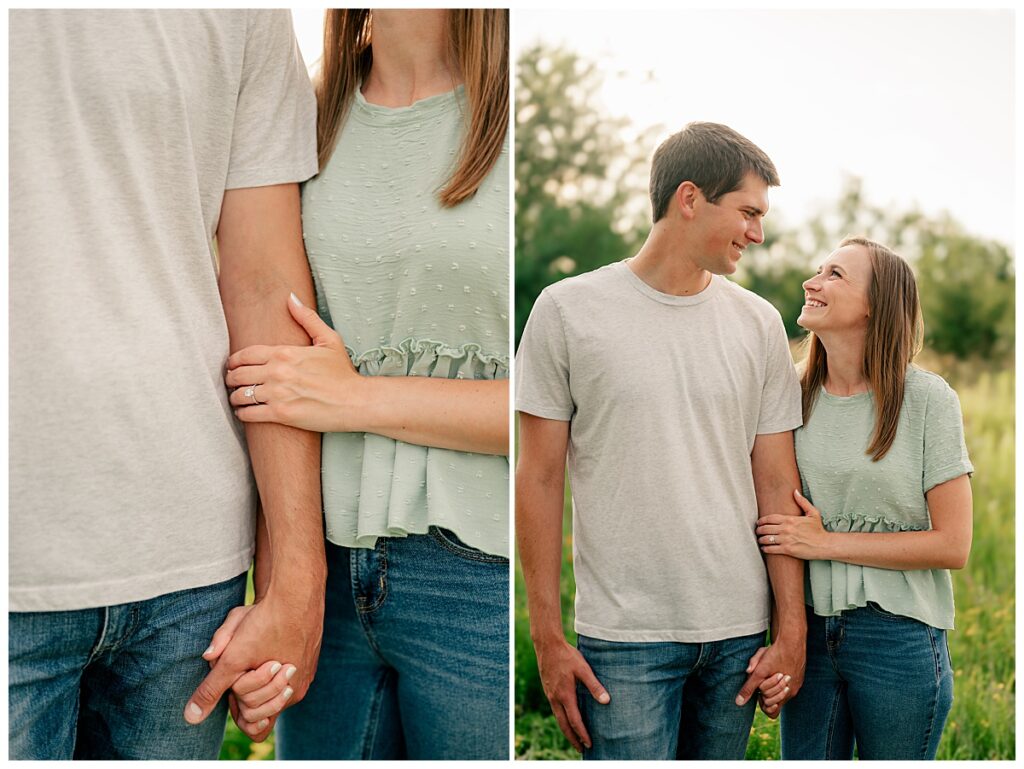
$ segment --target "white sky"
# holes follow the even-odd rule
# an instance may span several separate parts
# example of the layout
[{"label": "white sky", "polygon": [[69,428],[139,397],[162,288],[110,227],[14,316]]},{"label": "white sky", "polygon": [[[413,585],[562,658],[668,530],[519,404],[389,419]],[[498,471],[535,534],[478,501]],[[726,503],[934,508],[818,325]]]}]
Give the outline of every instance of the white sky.
[{"label": "white sky", "polygon": [[[931,215],[947,209],[973,233],[1014,242],[1014,20],[1012,12],[947,10],[785,11],[760,10],[546,11],[514,9],[513,53],[540,40],[564,45],[602,64],[607,73],[599,107],[608,114],[630,116],[637,129],[657,124],[665,126],[655,143],[695,118],[726,123],[752,139],[774,159],[784,185],[771,193],[776,215],[795,225],[838,195],[845,172],[862,177],[868,202],[904,209],[915,204]],[[322,9],[293,9],[297,37],[309,65],[320,55]]]}]

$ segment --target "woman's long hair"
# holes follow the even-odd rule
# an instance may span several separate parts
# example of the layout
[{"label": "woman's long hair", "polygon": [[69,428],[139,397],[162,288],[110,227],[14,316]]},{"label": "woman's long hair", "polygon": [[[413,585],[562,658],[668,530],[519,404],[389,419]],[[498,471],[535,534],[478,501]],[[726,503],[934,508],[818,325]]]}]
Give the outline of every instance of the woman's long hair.
[{"label": "woman's long hair", "polygon": [[[509,26],[507,9],[448,9],[448,53],[450,65],[461,73],[464,81],[469,114],[455,170],[439,193],[440,203],[452,208],[473,195],[496,162],[502,150],[509,120]],[[330,157],[356,90],[369,72],[372,64],[372,35],[371,12],[366,9],[330,9],[325,12],[323,56],[315,87],[318,108],[317,129],[319,167],[323,169]]]},{"label": "woman's long hair", "polygon": [[[874,462],[882,459],[890,449],[896,435],[903,401],[906,369],[921,348],[923,327],[916,281],[908,263],[886,246],[863,237],[847,237],[837,246],[859,245],[867,249],[872,269],[872,276],[868,294],[869,317],[865,340],[863,370],[874,397],[876,413],[874,434],[866,453],[871,454]],[[827,375],[827,355],[824,346],[813,332],[806,339],[807,354],[801,378],[803,419],[807,423]]]}]

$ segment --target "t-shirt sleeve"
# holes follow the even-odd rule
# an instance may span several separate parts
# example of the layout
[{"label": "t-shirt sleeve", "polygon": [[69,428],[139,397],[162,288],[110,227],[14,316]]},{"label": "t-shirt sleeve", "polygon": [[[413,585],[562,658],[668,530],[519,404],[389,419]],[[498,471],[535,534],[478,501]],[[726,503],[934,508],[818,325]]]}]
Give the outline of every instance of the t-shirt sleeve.
[{"label": "t-shirt sleeve", "polygon": [[305,181],[317,173],[316,140],[316,103],[311,84],[293,30],[290,12],[283,10],[251,10],[247,17],[247,34],[242,75],[235,116],[226,188],[230,189]]},{"label": "t-shirt sleeve", "polygon": [[766,368],[757,429],[757,434],[771,434],[795,429],[802,424],[802,412],[800,387],[790,352],[782,319],[776,314],[768,331]]},{"label": "t-shirt sleeve", "polygon": [[973,473],[974,469],[969,459],[965,441],[960,404],[956,392],[943,381],[939,380],[930,390],[925,414],[923,470],[922,475],[922,490],[926,493],[935,486],[963,475]]},{"label": "t-shirt sleeve", "polygon": [[558,306],[546,289],[535,302],[525,328],[516,357],[515,382],[515,401],[517,410],[544,418],[565,421],[570,421],[576,408],[570,391],[569,368],[569,358],[562,315]]}]

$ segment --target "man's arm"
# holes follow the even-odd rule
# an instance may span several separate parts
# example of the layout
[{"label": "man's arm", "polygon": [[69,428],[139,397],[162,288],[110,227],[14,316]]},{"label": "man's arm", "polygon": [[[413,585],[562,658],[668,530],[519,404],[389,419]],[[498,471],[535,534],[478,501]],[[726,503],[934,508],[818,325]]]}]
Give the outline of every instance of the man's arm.
[{"label": "man's arm", "polygon": [[582,745],[590,746],[590,738],[583,724],[576,700],[576,680],[582,681],[597,701],[606,704],[610,698],[580,653],[567,642],[562,625],[560,581],[566,450],[569,436],[569,422],[547,419],[519,412],[519,458],[516,470],[516,530],[519,555],[526,585],[531,631],[543,687],[559,726],[576,750],[582,752]]},{"label": "man's arm", "polygon": [[[320,501],[320,434],[274,424],[250,424],[245,427],[248,447],[262,505],[265,530],[258,543],[269,552],[269,571],[262,569],[261,599],[246,613],[225,648],[212,651],[218,658],[214,667],[185,708],[186,719],[195,724],[204,719],[239,676],[271,659],[294,664],[298,669],[291,682],[290,705],[302,699],[315,673],[321,639],[326,571]],[[314,297],[311,278],[302,242],[297,183],[226,191],[217,234],[220,263],[220,288],[232,351],[254,344],[309,345],[308,336],[291,318],[286,305],[290,291],[312,305]],[[268,553],[264,551],[257,556],[264,561]]]},{"label": "man's arm", "polygon": [[[773,596],[772,645],[760,656],[737,698],[737,704],[744,704],[765,678],[780,673],[790,676],[788,699],[796,695],[803,681],[806,653],[806,618],[804,602],[803,561],[785,555],[767,555],[766,560]],[[795,502],[792,491],[800,487],[792,431],[756,435],[751,456],[751,462],[759,515],[776,514],[799,516],[801,511]]]}]

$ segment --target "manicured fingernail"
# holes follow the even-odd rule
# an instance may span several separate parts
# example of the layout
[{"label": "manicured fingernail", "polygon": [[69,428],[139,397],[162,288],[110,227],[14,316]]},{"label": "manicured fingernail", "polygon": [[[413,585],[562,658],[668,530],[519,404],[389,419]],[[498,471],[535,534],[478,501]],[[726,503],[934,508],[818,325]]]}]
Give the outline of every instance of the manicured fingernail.
[{"label": "manicured fingernail", "polygon": [[776,675],[776,680],[779,681],[783,678],[783,674],[780,673]]},{"label": "manicured fingernail", "polygon": [[274,662],[270,669],[271,674],[274,675],[281,669],[282,665],[278,662]]},{"label": "manicured fingernail", "polygon": [[786,683],[789,683],[791,681],[791,677],[790,675],[786,675],[784,680],[785,680]]},{"label": "manicured fingernail", "polygon": [[304,307],[304,306],[300,299],[292,292],[290,295],[290,301],[298,307]]},{"label": "manicured fingernail", "polygon": [[610,695],[606,692],[601,692],[598,697],[598,702],[602,704],[607,704],[610,700]]},{"label": "manicured fingernail", "polygon": [[784,692],[788,692],[790,691],[790,687],[788,686],[787,685],[784,689]]},{"label": "manicured fingernail", "polygon": [[202,656],[205,656],[210,654],[214,652],[215,648],[214,644],[210,643],[212,644],[204,651]]},{"label": "manicured fingernail", "polygon": [[190,723],[196,723],[202,716],[202,711],[200,707],[193,702],[190,702],[187,709],[186,718]]},{"label": "manicured fingernail", "polygon": [[282,696],[283,700],[287,701],[291,697],[293,693],[293,689],[291,687],[287,687],[282,691]]},{"label": "manicured fingernail", "polygon": [[261,731],[266,728],[269,723],[269,719],[264,718],[259,721],[256,726],[258,731]]},{"label": "manicured fingernail", "polygon": [[290,681],[296,672],[297,668],[292,664],[285,672],[285,679]]},{"label": "manicured fingernail", "polygon": [[736,705],[741,706],[743,705],[745,701],[743,697],[741,696],[737,696],[735,703]]}]

